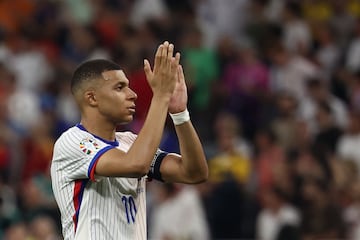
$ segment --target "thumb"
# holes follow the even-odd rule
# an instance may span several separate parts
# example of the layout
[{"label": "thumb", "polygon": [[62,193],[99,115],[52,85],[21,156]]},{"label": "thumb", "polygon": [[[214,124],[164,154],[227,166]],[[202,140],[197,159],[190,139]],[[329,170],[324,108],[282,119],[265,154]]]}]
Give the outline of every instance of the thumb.
[{"label": "thumb", "polygon": [[151,67],[149,61],[146,59],[144,59],[144,71],[147,78],[147,79],[151,78],[151,77],[153,73],[151,69]]},{"label": "thumb", "polygon": [[179,64],[178,68],[177,71],[178,69],[178,74],[179,82],[183,84],[184,82],[185,84],[185,79],[182,65]]}]

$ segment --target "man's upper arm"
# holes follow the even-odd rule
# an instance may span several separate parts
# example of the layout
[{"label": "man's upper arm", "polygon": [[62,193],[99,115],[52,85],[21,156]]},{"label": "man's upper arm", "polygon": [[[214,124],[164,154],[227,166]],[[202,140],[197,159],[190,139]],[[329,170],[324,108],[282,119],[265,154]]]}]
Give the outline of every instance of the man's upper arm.
[{"label": "man's upper arm", "polygon": [[186,177],[185,172],[182,168],[182,167],[181,163],[182,159],[180,155],[175,153],[170,153],[166,155],[162,161],[160,168],[160,171],[163,181],[168,182],[173,182],[186,183]]}]

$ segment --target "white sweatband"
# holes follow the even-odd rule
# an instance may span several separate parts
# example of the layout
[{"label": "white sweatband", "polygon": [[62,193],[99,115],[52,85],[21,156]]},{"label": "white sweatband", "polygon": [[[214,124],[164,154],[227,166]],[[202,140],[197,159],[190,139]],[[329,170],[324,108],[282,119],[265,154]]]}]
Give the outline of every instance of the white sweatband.
[{"label": "white sweatband", "polygon": [[170,115],[173,121],[174,125],[179,125],[184,123],[190,120],[190,116],[188,111],[186,108],[184,111],[177,113],[171,114],[170,112]]}]

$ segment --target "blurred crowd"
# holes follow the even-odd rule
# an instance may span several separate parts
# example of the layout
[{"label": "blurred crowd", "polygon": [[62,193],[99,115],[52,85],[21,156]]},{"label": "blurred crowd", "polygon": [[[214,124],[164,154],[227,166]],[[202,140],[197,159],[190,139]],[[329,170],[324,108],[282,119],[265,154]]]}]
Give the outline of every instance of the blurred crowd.
[{"label": "blurred crowd", "polygon": [[[267,240],[360,239],[360,1],[353,0],[107,0],[1,0],[0,5],[0,239],[13,240],[48,240],[61,239],[60,216],[52,194],[49,172],[53,144],[61,133],[79,121],[79,113],[69,90],[71,75],[77,65],[88,59],[101,58],[110,59],[120,64],[130,80],[130,85],[138,95],[135,121],[118,129],[139,132],[145,118],[151,95],[143,70],[143,58],[152,60],[157,45],[165,40],[172,42],[181,53],[189,94],[189,109],[191,117],[204,145],[209,165],[210,174],[208,182],[194,186],[149,182],[148,187],[148,214],[149,238],[159,240],[196,239],[252,239]],[[171,119],[166,125],[161,148],[173,152],[179,151]]]}]

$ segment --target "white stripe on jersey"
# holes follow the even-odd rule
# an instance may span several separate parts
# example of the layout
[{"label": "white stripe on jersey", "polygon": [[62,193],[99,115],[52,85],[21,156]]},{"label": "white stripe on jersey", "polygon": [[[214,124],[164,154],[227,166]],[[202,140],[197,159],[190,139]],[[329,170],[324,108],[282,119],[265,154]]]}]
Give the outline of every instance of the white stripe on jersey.
[{"label": "white stripe on jersey", "polygon": [[94,170],[98,159],[103,153],[112,148],[116,147],[126,152],[137,137],[129,132],[120,132],[116,133],[117,142],[111,142],[103,140],[92,135],[82,128],[82,126],[71,127],[55,142],[51,171],[52,185],[55,197],[61,213],[64,240],[77,239],[95,240],[104,239],[108,240],[129,239],[146,239],[146,195],[145,193],[146,181],[145,177],[139,179],[131,178],[115,178],[94,176]]}]

